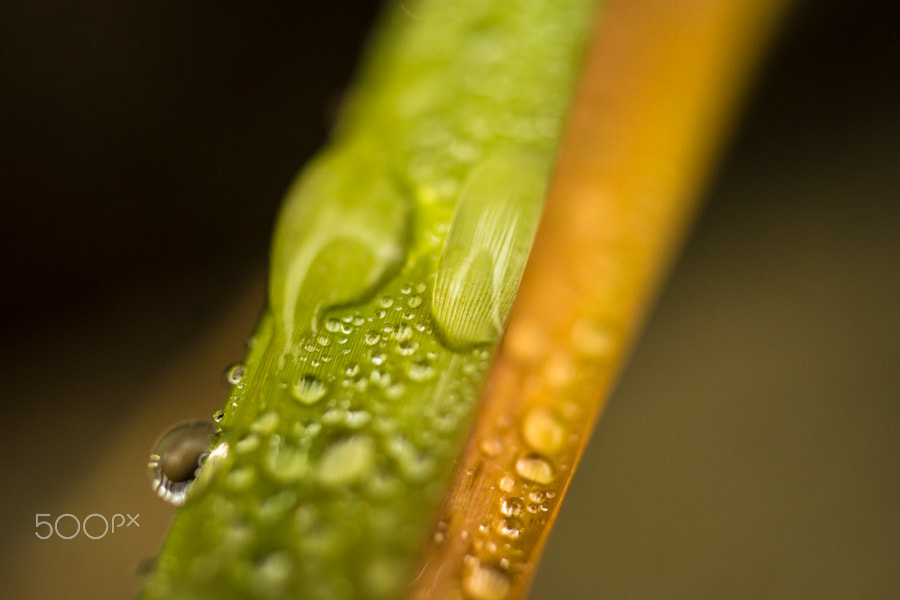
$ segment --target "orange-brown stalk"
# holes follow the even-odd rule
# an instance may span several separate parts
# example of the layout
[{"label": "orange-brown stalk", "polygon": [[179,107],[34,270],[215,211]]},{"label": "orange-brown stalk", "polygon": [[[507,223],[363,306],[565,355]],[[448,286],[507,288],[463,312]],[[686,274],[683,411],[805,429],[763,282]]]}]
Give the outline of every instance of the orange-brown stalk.
[{"label": "orange-brown stalk", "polygon": [[785,2],[774,0],[611,0],[601,6],[578,97],[573,107],[544,214],[503,341],[483,393],[481,407],[410,592],[410,598],[436,600],[466,597],[487,600],[522,597],[527,591],[537,563],[574,470],[648,306],[688,222],[739,95]]}]

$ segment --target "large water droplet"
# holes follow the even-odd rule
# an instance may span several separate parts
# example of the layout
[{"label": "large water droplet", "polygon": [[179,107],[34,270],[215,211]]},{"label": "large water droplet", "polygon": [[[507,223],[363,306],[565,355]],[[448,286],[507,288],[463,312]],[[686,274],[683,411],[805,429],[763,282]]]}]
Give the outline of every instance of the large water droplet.
[{"label": "large water droplet", "polygon": [[507,596],[510,590],[510,581],[507,574],[497,568],[480,564],[476,564],[469,568],[462,581],[464,593],[474,600],[501,600]]},{"label": "large water droplet", "polygon": [[555,477],[555,473],[553,467],[548,460],[541,456],[534,454],[529,454],[520,457],[517,461],[515,467],[517,473],[523,478],[529,481],[544,485],[551,483]]},{"label": "large water droplet", "polygon": [[310,374],[305,374],[298,379],[293,388],[293,396],[300,402],[307,405],[315,404],[319,401],[326,395],[328,388],[326,384],[315,376]]},{"label": "large water droplet", "polygon": [[149,473],[154,491],[163,499],[178,506],[183,503],[188,489],[194,481],[202,463],[208,455],[210,447],[210,441],[217,431],[216,424],[205,421],[192,421],[175,426],[160,438],[153,449],[148,465]]},{"label": "large water droplet", "polygon": [[522,431],[525,442],[534,450],[543,454],[551,454],[560,449],[565,440],[565,429],[551,410],[544,407],[537,407],[529,410],[523,421]]}]

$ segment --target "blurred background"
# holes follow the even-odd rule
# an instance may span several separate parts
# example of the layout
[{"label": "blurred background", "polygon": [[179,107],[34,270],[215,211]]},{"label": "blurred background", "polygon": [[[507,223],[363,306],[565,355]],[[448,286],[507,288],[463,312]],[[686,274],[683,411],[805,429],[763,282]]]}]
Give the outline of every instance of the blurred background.
[{"label": "blurred background", "polygon": [[[222,371],[239,359],[262,305],[268,239],[281,196],[296,171],[322,142],[377,10],[376,3],[112,2],[60,3],[13,0],[0,4],[0,337],[0,369],[4,431],[0,445],[0,597],[29,599],[133,597],[140,561],[155,554],[174,511],[152,494],[144,466],[155,438],[178,420],[208,417],[225,402]],[[779,37],[708,189],[705,207],[578,471],[536,580],[533,598],[900,598],[900,234],[900,13],[893,3],[870,0],[810,0],[798,4]],[[140,527],[123,528],[100,539],[38,540],[34,534],[36,514],[139,514]]]}]

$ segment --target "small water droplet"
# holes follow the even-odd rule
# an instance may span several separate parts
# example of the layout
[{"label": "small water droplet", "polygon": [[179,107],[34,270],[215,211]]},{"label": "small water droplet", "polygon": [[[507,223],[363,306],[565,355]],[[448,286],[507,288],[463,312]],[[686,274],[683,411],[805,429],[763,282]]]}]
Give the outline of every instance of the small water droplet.
[{"label": "small water droplet", "polygon": [[501,502],[501,512],[507,516],[517,516],[522,514],[525,509],[525,504],[519,497],[508,497]]},{"label": "small water droplet", "polygon": [[319,461],[318,470],[318,481],[328,487],[342,487],[359,481],[371,471],[374,463],[374,445],[372,439],[363,435],[357,435],[332,442],[324,451]]},{"label": "small water droplet", "polygon": [[318,402],[327,394],[328,388],[326,384],[314,375],[310,374],[305,374],[298,379],[293,388],[293,396],[300,402],[307,405],[312,405]]},{"label": "small water droplet", "polygon": [[373,352],[371,355],[371,362],[377,366],[379,366],[383,364],[386,358],[386,354],[379,352]]},{"label": "small water droplet", "polygon": [[496,528],[497,533],[506,538],[512,540],[516,540],[522,535],[524,528],[524,524],[520,519],[513,517],[509,517],[499,521]]},{"label": "small water droplet", "polygon": [[410,340],[406,340],[398,343],[396,347],[396,351],[398,355],[405,356],[410,356],[415,353],[418,348],[418,343],[414,341]]},{"label": "small water droplet", "polygon": [[376,344],[380,341],[380,334],[374,330],[369,330],[365,335],[364,341],[367,345],[372,346]]},{"label": "small water droplet", "polygon": [[462,581],[464,592],[474,600],[501,600],[507,596],[511,587],[508,575],[498,568],[485,565],[478,564],[469,568]]},{"label": "small water droplet", "polygon": [[270,411],[257,418],[257,419],[251,426],[252,431],[265,435],[269,435],[273,433],[277,430],[280,420],[278,413]]},{"label": "small water droplet", "polygon": [[552,411],[544,407],[536,407],[528,411],[523,421],[522,430],[524,440],[532,449],[543,454],[552,454],[561,448],[565,440],[565,429]]},{"label": "small water droplet", "polygon": [[354,362],[347,364],[345,370],[345,374],[349,377],[353,377],[359,374],[360,368],[358,364]]},{"label": "small water droplet", "polygon": [[411,308],[417,308],[422,304],[422,300],[421,296],[415,295],[409,298],[407,305]]},{"label": "small water droplet", "polygon": [[213,413],[213,421],[217,423],[221,423],[221,422],[224,418],[224,410],[218,410]]},{"label": "small water droplet", "polygon": [[400,290],[402,294],[406,295],[411,293],[412,289],[411,285],[408,284],[403,286]]},{"label": "small water droplet", "polygon": [[383,309],[377,309],[375,312],[375,317],[380,320],[380,319],[384,319],[386,315],[386,311]]},{"label": "small water droplet", "polygon": [[331,338],[327,336],[323,335],[319,335],[317,338],[317,343],[321,346],[325,347],[330,345],[331,343]]},{"label": "small water droplet", "polygon": [[534,454],[529,454],[520,457],[516,462],[515,467],[517,473],[523,478],[529,481],[544,485],[551,483],[555,477],[555,473],[553,467],[549,461],[540,455]]},{"label": "small water droplet", "polygon": [[597,358],[609,355],[613,350],[615,343],[614,334],[610,328],[590,318],[582,318],[575,323],[571,332],[572,341],[575,347],[584,355]]},{"label": "small water droplet", "polygon": [[212,437],[216,434],[218,429],[215,424],[205,421],[192,421],[175,426],[160,438],[155,445],[148,464],[149,473],[154,491],[163,499],[175,505],[181,505],[189,488],[196,478],[202,462],[208,455]]},{"label": "small water droplet", "polygon": [[360,326],[364,324],[365,322],[365,318],[360,315],[354,315],[352,320],[351,323],[355,326]]},{"label": "small water droplet", "polygon": [[340,331],[341,326],[341,322],[337,319],[333,318],[326,319],[325,326],[326,330],[333,333]]},{"label": "small water droplet", "polygon": [[429,361],[425,360],[419,360],[411,363],[408,369],[408,376],[413,381],[419,382],[426,381],[432,378],[436,373],[435,369]]},{"label": "small water droplet", "polygon": [[235,385],[239,384],[244,379],[246,371],[245,366],[239,362],[228,367],[225,372],[225,379],[228,384]]},{"label": "small water droplet", "polygon": [[499,481],[499,486],[500,490],[508,493],[513,491],[515,487],[515,479],[509,476],[503,476]]},{"label": "small water droplet", "polygon": [[487,457],[493,457],[499,455],[502,450],[502,445],[500,441],[495,438],[484,438],[480,441],[479,448]]},{"label": "small water droplet", "polygon": [[381,298],[380,302],[381,306],[385,308],[389,308],[391,307],[393,303],[393,299],[390,297],[385,296]]},{"label": "small water droplet", "polygon": [[348,322],[345,322],[341,324],[340,329],[341,333],[345,334],[346,335],[350,334],[353,330],[353,326]]},{"label": "small water droplet", "polygon": [[398,341],[406,341],[411,339],[413,335],[413,329],[408,323],[402,323],[398,325],[393,337]]}]

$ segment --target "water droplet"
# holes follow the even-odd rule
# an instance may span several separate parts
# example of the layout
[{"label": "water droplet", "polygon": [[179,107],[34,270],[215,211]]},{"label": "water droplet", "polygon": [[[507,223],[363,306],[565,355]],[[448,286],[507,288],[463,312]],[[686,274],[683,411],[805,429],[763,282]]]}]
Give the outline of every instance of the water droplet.
[{"label": "water droplet", "polygon": [[394,383],[386,388],[385,393],[386,397],[390,399],[395,400],[401,397],[405,391],[405,386],[401,383]]},{"label": "water droplet", "polygon": [[349,428],[354,429],[358,429],[369,423],[371,419],[371,414],[362,410],[357,410],[355,411],[349,411],[344,420],[345,425]]},{"label": "water droplet", "polygon": [[398,341],[406,341],[411,339],[413,335],[413,329],[409,324],[405,323],[399,323],[393,337]]},{"label": "water droplet", "polygon": [[278,436],[273,436],[265,456],[265,465],[267,474],[277,481],[284,484],[293,483],[302,478],[309,469],[309,463],[305,454],[300,450],[287,444]]},{"label": "water droplet", "polygon": [[512,477],[508,476],[503,476],[499,481],[499,487],[501,491],[507,492],[512,492],[515,487],[515,481]]},{"label": "water droplet", "polygon": [[273,433],[277,430],[280,420],[279,415],[273,411],[269,411],[258,418],[251,426],[252,431],[265,435],[269,435]]},{"label": "water droplet", "polygon": [[507,516],[517,516],[522,514],[525,509],[525,504],[520,498],[514,497],[505,498],[501,503],[501,512]]},{"label": "water droplet", "polygon": [[326,319],[325,326],[326,330],[333,333],[340,331],[341,326],[341,322],[337,319],[333,318]]},{"label": "water droplet", "polygon": [[393,303],[393,299],[389,297],[386,296],[381,298],[380,302],[381,306],[385,308],[389,308],[391,307]]},{"label": "water droplet", "polygon": [[504,338],[503,348],[511,357],[519,362],[527,364],[536,362],[546,354],[547,344],[546,337],[540,326],[528,322],[518,321],[510,326]]},{"label": "water droplet", "polygon": [[497,533],[506,538],[512,540],[518,539],[522,534],[524,530],[524,524],[520,519],[513,517],[508,517],[498,522],[496,529]]},{"label": "water droplet", "polygon": [[346,322],[341,324],[340,329],[341,333],[345,334],[346,335],[350,334],[353,330],[353,325],[348,322]]},{"label": "water droplet", "polygon": [[551,410],[544,407],[537,407],[528,411],[523,421],[522,430],[524,440],[532,449],[543,454],[552,454],[561,448],[565,440],[565,429]]},{"label": "water droplet", "polygon": [[238,468],[229,473],[226,479],[226,486],[233,491],[243,491],[248,489],[255,483],[256,477],[255,470],[250,466]]},{"label": "water droplet", "polygon": [[383,309],[377,309],[375,312],[375,317],[380,320],[380,319],[384,319],[386,315],[386,311]]},{"label": "water droplet", "polygon": [[246,370],[242,363],[237,363],[228,367],[225,372],[225,379],[228,384],[235,385],[239,384],[244,379]]},{"label": "water droplet", "polygon": [[410,297],[407,304],[410,308],[417,308],[422,304],[422,300],[421,296],[415,295]]},{"label": "water droplet", "polygon": [[386,358],[386,354],[379,352],[373,352],[371,355],[371,362],[377,366],[379,366],[383,364]]},{"label": "water droplet", "polygon": [[310,374],[305,374],[299,378],[293,388],[293,394],[296,399],[302,403],[308,405],[312,405],[318,402],[327,394],[328,388],[326,384],[315,376]]},{"label": "water droplet", "polygon": [[462,581],[464,592],[474,600],[501,600],[506,597],[510,590],[510,581],[508,575],[498,568],[480,564],[470,566]]},{"label": "water droplet", "polygon": [[493,457],[499,455],[502,450],[502,445],[500,441],[495,438],[484,438],[480,441],[479,448],[487,457]]},{"label": "water droplet", "polygon": [[328,487],[342,487],[359,481],[371,471],[374,464],[374,445],[372,439],[367,436],[357,435],[332,442],[325,450],[320,459],[318,467],[318,481]]},{"label": "water droplet", "polygon": [[530,501],[538,504],[544,501],[545,495],[541,490],[535,490],[529,493],[529,499]]},{"label": "water droplet", "polygon": [[327,336],[323,335],[319,335],[317,338],[317,343],[321,346],[325,347],[331,344],[331,338]]},{"label": "water droplet", "polygon": [[412,289],[411,285],[408,284],[403,286],[400,290],[402,294],[406,295],[411,293]]},{"label": "water droplet", "polygon": [[255,434],[251,434],[236,443],[234,448],[236,453],[241,454],[246,454],[254,451],[259,447],[260,443],[259,437]]},{"label": "water droplet", "polygon": [[408,376],[413,381],[419,382],[426,381],[432,378],[437,373],[429,361],[425,360],[418,360],[411,363],[408,369]]},{"label": "water droplet", "polygon": [[365,335],[365,343],[370,346],[377,344],[380,340],[380,334],[374,330],[369,330]]},{"label": "water droplet", "polygon": [[224,416],[224,410],[218,410],[213,413],[213,418],[214,422],[219,423],[223,420]]},{"label": "water droplet", "polygon": [[614,335],[611,329],[589,318],[582,318],[575,323],[571,332],[572,341],[575,347],[584,355],[592,357],[602,357],[608,355],[613,350],[615,342]]},{"label": "water droplet", "polygon": [[517,473],[523,478],[529,481],[544,485],[548,484],[553,481],[555,475],[553,467],[548,460],[539,455],[533,454],[529,454],[520,457],[516,462],[515,467]]},{"label": "water droplet", "polygon": [[398,343],[396,347],[396,351],[399,355],[404,356],[409,356],[415,353],[418,348],[418,343],[414,341],[410,340],[406,340]]},{"label": "water droplet", "polygon": [[194,481],[203,460],[208,456],[211,440],[218,430],[216,424],[205,421],[192,421],[175,426],[161,437],[155,445],[148,464],[149,473],[154,491],[163,499],[178,506],[183,503],[188,489]]}]

